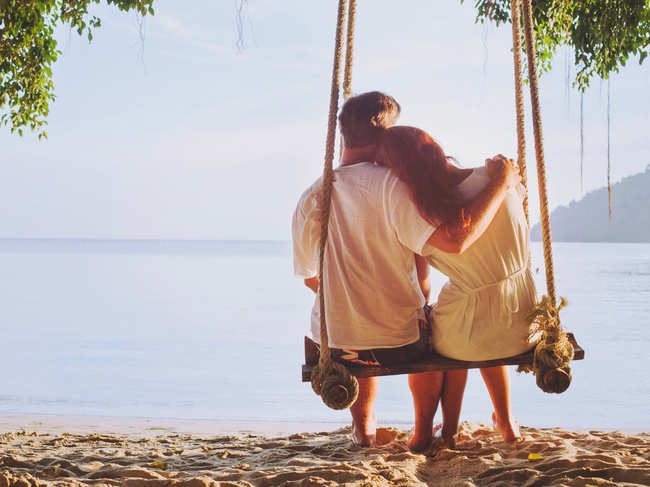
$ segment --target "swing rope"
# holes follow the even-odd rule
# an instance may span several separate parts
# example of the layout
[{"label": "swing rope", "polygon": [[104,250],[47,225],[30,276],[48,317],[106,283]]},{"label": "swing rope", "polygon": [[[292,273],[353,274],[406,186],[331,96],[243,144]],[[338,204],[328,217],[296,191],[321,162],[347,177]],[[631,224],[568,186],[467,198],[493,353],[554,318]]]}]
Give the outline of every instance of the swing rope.
[{"label": "swing rope", "polygon": [[[325,404],[334,409],[344,409],[350,406],[355,402],[358,395],[358,383],[356,378],[351,375],[346,367],[332,360],[328,342],[328,335],[326,321],[326,312],[324,292],[324,260],[327,241],[332,189],[334,179],[333,164],[341,71],[341,62],[343,47],[343,36],[346,19],[346,0],[339,0],[331,87],[325,158],[320,202],[321,218],[319,253],[319,284],[320,328],[320,354],[319,363],[312,371],[312,388],[322,399]],[[348,38],[347,49],[349,53],[346,64],[345,75],[348,88],[351,83],[351,74],[353,39],[349,34],[352,29],[348,23]],[[354,15],[354,0],[351,0],[350,11]]]},{"label": "swing rope", "polygon": [[534,139],[537,168],[538,186],[544,255],[546,274],[547,294],[552,305],[556,306],[556,298],[551,236],[550,220],[548,204],[547,186],[543,144],[542,128],[537,69],[536,48],[532,12],[532,0],[523,0],[524,26],[528,71]]},{"label": "swing rope", "polygon": [[522,49],[521,38],[521,27],[520,8],[518,0],[511,0],[511,6],[513,49],[515,95],[517,138],[517,161],[520,171],[523,185],[525,190],[524,195],[523,204],[526,220],[529,225],[528,193],[527,178],[526,155],[525,124],[523,83],[521,53]]},{"label": "swing rope", "polygon": [[[354,38],[356,11],[356,0],[350,0],[349,4],[348,13],[347,34],[346,41],[345,64],[343,83],[343,96],[345,101],[352,96],[351,81],[352,83],[352,70],[354,55]],[[344,143],[342,133],[339,139],[340,146],[339,149],[339,163],[342,162]]]},{"label": "swing rope", "polygon": [[[560,323],[559,312],[567,303],[563,297],[558,306],[556,298],[552,248],[552,244],[543,143],[541,116],[537,71],[536,48],[532,12],[532,0],[523,0],[525,49],[526,50],[537,170],[541,223],[546,276],[547,294],[533,310],[530,315],[534,330],[541,333],[541,338],[535,349],[532,369],[535,373],[537,385],[547,393],[562,393],[569,387],[572,378],[569,364],[574,356],[574,349]],[[520,35],[515,38],[515,32],[519,26],[519,0],[512,0],[513,24],[513,37],[515,53],[521,49]],[[518,148],[525,147],[523,139],[523,127],[520,131],[520,108],[523,114],[523,102],[517,94],[518,140]],[[517,65],[517,59],[515,55],[515,76],[521,72],[521,67]],[[522,90],[518,79],[514,91]],[[526,367],[520,367],[521,370],[531,370]]]},{"label": "swing rope", "polygon": [[344,100],[347,100],[352,94],[351,86],[352,80],[352,69],[354,57],[354,38],[356,14],[356,0],[350,0],[349,3],[348,16],[347,31],[346,44],[345,65],[343,83],[343,90]]}]

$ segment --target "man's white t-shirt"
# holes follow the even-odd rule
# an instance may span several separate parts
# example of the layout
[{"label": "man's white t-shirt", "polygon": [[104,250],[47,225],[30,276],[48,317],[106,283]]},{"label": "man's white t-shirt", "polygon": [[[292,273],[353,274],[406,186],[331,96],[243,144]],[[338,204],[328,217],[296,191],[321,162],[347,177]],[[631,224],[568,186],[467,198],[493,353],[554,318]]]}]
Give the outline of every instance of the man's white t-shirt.
[{"label": "man's white t-shirt", "polygon": [[[415,264],[415,253],[421,254],[423,247],[436,228],[421,216],[406,185],[387,168],[367,162],[336,168],[324,264],[324,288],[329,347],[350,349],[395,348],[415,342],[419,337],[418,319],[421,315],[425,300],[419,286]],[[319,178],[301,197],[293,217],[292,227],[294,251],[294,272],[303,279],[317,276],[320,229],[319,195],[323,183]],[[320,341],[319,301],[317,297],[312,312],[312,333],[316,341]]]}]

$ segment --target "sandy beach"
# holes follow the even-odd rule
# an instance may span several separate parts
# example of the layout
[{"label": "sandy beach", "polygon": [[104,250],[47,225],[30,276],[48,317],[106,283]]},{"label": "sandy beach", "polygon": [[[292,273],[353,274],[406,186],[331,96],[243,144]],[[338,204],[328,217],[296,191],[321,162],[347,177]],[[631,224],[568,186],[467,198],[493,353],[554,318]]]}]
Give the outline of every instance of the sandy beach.
[{"label": "sandy beach", "polygon": [[[219,434],[209,433],[205,423],[187,421],[168,427],[146,419],[131,421],[102,419],[93,426],[93,420],[63,420],[54,416],[27,421],[18,417],[0,417],[0,486],[72,485],[175,486],[434,486],[625,486],[650,485],[650,434],[594,431],[577,432],[560,429],[522,428],[522,441],[515,445],[505,444],[489,425],[463,422],[456,450],[442,449],[424,454],[411,453],[406,446],[407,430],[381,428],[377,447],[364,449],[351,444],[349,427],[328,431],[276,435],[257,432],[223,433],[236,430],[236,424],[222,423]],[[268,426],[267,431],[297,429],[297,424]]]}]

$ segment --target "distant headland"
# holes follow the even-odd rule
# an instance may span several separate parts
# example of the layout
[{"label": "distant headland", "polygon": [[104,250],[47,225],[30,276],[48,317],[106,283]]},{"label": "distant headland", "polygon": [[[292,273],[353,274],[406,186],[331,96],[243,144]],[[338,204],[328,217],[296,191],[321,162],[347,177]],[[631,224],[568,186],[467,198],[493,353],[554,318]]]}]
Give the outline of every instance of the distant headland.
[{"label": "distant headland", "polygon": [[[556,208],[551,214],[552,237],[554,241],[601,242],[650,242],[650,164],[644,172],[629,176],[612,186],[612,207],[613,221],[609,224],[607,187],[586,194],[581,200]],[[532,240],[541,240],[541,228],[538,223],[531,230]]]}]

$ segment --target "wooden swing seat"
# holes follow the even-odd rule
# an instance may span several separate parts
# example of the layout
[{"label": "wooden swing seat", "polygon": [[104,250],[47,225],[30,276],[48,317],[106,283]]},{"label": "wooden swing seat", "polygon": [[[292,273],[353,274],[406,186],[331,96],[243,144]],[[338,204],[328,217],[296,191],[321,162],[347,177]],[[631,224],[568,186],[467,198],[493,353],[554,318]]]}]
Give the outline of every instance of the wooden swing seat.
[{"label": "wooden swing seat", "polygon": [[[451,359],[435,353],[428,360],[389,366],[359,366],[349,365],[348,368],[353,376],[362,378],[367,377],[406,374],[433,371],[441,371],[461,369],[484,368],[505,365],[533,365],[533,350],[507,358],[473,362]],[[305,363],[302,367],[302,382],[310,382],[312,369],[319,362],[319,349],[317,344],[311,339],[305,336],[304,342],[305,350]],[[584,350],[580,347],[572,333],[567,333],[567,337],[574,347],[574,360],[582,360],[585,356]]]}]

